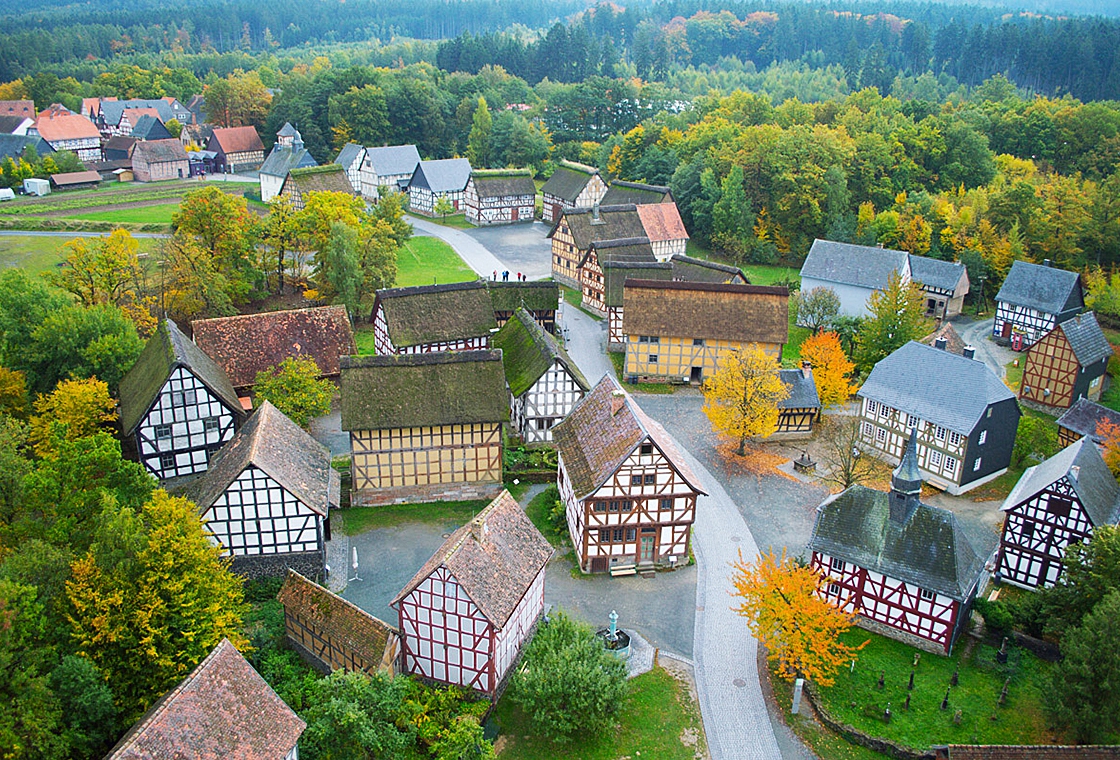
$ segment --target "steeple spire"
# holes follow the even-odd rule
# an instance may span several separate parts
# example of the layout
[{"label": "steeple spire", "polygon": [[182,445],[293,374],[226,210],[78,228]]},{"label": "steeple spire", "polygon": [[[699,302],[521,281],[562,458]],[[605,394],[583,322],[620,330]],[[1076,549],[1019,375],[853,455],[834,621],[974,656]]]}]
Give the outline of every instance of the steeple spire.
[{"label": "steeple spire", "polygon": [[911,431],[902,459],[892,474],[891,489],[889,496],[890,521],[900,524],[905,524],[913,514],[920,502],[922,479],[918,466],[917,447],[917,429],[915,426]]}]

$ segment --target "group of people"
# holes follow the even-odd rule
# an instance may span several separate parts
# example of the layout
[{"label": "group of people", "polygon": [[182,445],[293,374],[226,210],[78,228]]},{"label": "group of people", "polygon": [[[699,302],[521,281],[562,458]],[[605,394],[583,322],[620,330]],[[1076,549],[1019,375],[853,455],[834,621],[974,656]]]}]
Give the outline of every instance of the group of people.
[{"label": "group of people", "polygon": [[[511,271],[505,270],[501,273],[502,281],[509,282]],[[527,276],[519,272],[515,274],[518,282],[523,282],[527,281]],[[497,270],[494,270],[492,276],[492,281],[497,281],[498,275]]]}]

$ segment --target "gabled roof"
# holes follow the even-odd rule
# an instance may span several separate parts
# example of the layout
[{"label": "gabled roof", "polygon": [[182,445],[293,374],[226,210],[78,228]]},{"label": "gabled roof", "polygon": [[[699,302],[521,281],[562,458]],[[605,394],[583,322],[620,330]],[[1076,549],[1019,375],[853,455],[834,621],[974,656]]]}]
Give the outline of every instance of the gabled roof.
[{"label": "gabled roof", "polygon": [[339,375],[339,356],[357,353],[350,322],[344,305],[333,306],[276,311],[192,321],[191,325],[195,343],[224,369],[234,387],[239,388],[253,385],[258,372],[277,366],[287,357],[305,357],[313,359],[324,377]]},{"label": "gabled roof", "polygon": [[1107,421],[1120,427],[1120,412],[1112,410],[1082,396],[1072,406],[1056,420],[1058,425],[1082,436],[1087,436],[1096,443],[1102,443],[1101,437],[1097,435],[1096,431],[1100,422]]},{"label": "gabled roof", "polygon": [[277,133],[277,137],[295,137],[299,135],[299,133],[293,125],[289,122],[285,122],[281,128]]},{"label": "gabled roof", "polygon": [[889,494],[859,485],[854,485],[839,494],[832,496],[819,506],[808,549],[855,564],[862,568],[936,592],[962,602],[966,600],[983,571],[983,564],[951,511],[920,503],[906,522],[901,524],[890,519]]},{"label": "gabled roof", "polygon": [[223,639],[188,677],[161,698],[121,739],[107,756],[105,760],[171,760],[179,758],[237,758],[241,760],[280,760],[295,746],[306,725],[280,698],[227,639]]},{"label": "gabled roof", "polygon": [[463,191],[466,186],[471,174],[471,167],[469,161],[464,158],[421,161],[417,166],[409,183],[410,187],[426,188],[435,193]]},{"label": "gabled roof", "polygon": [[7,116],[16,116],[34,119],[36,115],[34,103],[31,99],[26,100],[8,100],[0,101],[0,115]]},{"label": "gabled roof", "polygon": [[606,240],[599,240],[592,242],[578,264],[581,268],[590,258],[594,251],[601,269],[607,262],[618,263],[651,263],[657,260],[654,254],[648,238],[644,237],[629,238]]},{"label": "gabled roof", "polygon": [[133,148],[131,156],[133,161],[141,160],[149,163],[172,162],[180,161],[186,163],[188,158],[181,142],[176,139],[162,139],[164,140],[145,141],[137,142]]},{"label": "gabled roof", "polygon": [[912,280],[930,287],[954,292],[962,277],[967,277],[967,271],[964,264],[910,254],[909,259]]},{"label": "gabled roof", "polygon": [[133,148],[138,141],[135,137],[120,135],[115,135],[103,143],[103,152],[107,156],[111,151],[126,156],[130,156]]},{"label": "gabled roof", "polygon": [[180,331],[173,321],[164,319],[120,384],[120,418],[125,435],[131,434],[155,401],[164,384],[176,368],[185,367],[201,381],[236,414],[240,414],[242,408],[226,374],[217,364]]},{"label": "gabled roof", "polygon": [[876,364],[858,394],[966,436],[970,434],[990,404],[1016,398],[1015,394],[981,361],[967,358],[911,341]]},{"label": "gabled roof", "polygon": [[[188,110],[183,106],[181,111],[174,109],[170,101],[163,99],[147,99],[113,100],[102,99],[98,109],[99,120],[110,125],[119,125],[125,110],[149,109],[155,112],[163,123],[176,117],[182,120],[183,112]],[[135,115],[129,114],[130,121],[134,121]]]},{"label": "gabled roof", "polygon": [[1030,307],[1047,314],[1057,314],[1069,309],[1083,306],[1083,297],[1079,274],[1048,266],[1038,265],[1017,259],[1013,264],[996,297],[997,301],[1019,306]]},{"label": "gabled roof", "polygon": [[364,149],[361,145],[351,142],[343,146],[333,163],[340,165],[347,169],[352,166],[359,157]]},{"label": "gabled roof", "polygon": [[552,555],[553,550],[508,491],[504,491],[469,522],[454,532],[390,603],[395,606],[441,566],[447,569],[490,623],[497,629],[503,628],[521,600]]},{"label": "gabled roof", "polygon": [[314,167],[318,164],[307,149],[296,149],[292,147],[275,144],[262,165],[258,173],[276,177],[287,177],[289,170]]},{"label": "gabled roof", "polygon": [[1086,312],[1058,324],[1054,329],[1059,330],[1064,334],[1074,353],[1079,364],[1084,368],[1107,359],[1113,355],[1113,350],[1099,325],[1093,312]]},{"label": "gabled roof", "polygon": [[95,171],[88,170],[84,171],[60,173],[49,176],[51,183],[60,188],[72,185],[78,185],[92,183],[97,183],[101,181],[101,176]]},{"label": "gabled roof", "polygon": [[513,396],[519,397],[526,392],[558,361],[584,392],[591,388],[580,370],[553,336],[545,331],[524,308],[518,308],[507,322],[493,337],[491,342],[493,347],[502,351],[502,359],[507,383]]},{"label": "gabled roof", "polygon": [[330,509],[338,507],[340,491],[340,476],[331,466],[330,451],[268,402],[264,401],[232,439],[215,455],[206,471],[184,487],[183,494],[198,506],[200,513],[205,513],[247,467],[254,466],[264,472],[313,511],[326,517]]},{"label": "gabled roof", "polygon": [[504,422],[508,417],[509,405],[500,351],[461,351],[395,355],[341,357],[341,426],[346,431],[477,423]]},{"label": "gabled roof", "polygon": [[578,250],[585,251],[593,241],[646,237],[646,231],[633,204],[616,206],[601,206],[597,208],[564,208],[560,217],[548,235],[551,239],[561,223],[566,222]]},{"label": "gabled roof", "polygon": [[153,140],[172,139],[170,134],[163,122],[153,115],[147,114],[143,114],[138,119],[132,129],[132,135],[140,140]]},{"label": "gabled roof", "polygon": [[255,129],[251,126],[225,128],[215,127],[207,143],[207,150],[219,150],[226,155],[245,152],[263,151],[264,147]]},{"label": "gabled roof", "polygon": [[522,306],[531,311],[556,310],[559,305],[559,285],[551,281],[530,281],[522,282],[486,281],[486,287],[490,295],[494,311],[512,311]]},{"label": "gabled roof", "polygon": [[788,290],[783,287],[673,281],[627,280],[624,287],[625,332],[629,335],[669,336],[755,343],[785,344],[788,339]]},{"label": "gabled roof", "polygon": [[72,112],[58,104],[54,104],[39,114],[32,128],[45,140],[52,143],[66,140],[100,138],[100,133],[95,125],[88,118]]},{"label": "gabled roof", "polygon": [[602,199],[602,205],[619,204],[649,205],[673,202],[671,190],[668,186],[661,186],[618,180],[613,180]]},{"label": "gabled roof", "polygon": [[509,196],[536,196],[536,188],[530,170],[473,170],[470,175],[479,198],[497,198]]},{"label": "gabled roof", "polygon": [[778,404],[779,409],[803,409],[812,408],[819,409],[821,405],[813,376],[810,370],[807,378],[801,369],[783,369],[778,371],[780,379],[790,392],[788,397]]},{"label": "gabled roof", "polygon": [[604,282],[604,305],[608,307],[624,307],[625,280],[653,280],[668,281],[673,279],[672,263],[668,262],[649,261],[627,262],[608,260],[600,264],[603,272]]},{"label": "gabled roof", "polygon": [[597,168],[574,162],[562,160],[549,178],[543,185],[541,189],[542,195],[547,194],[574,203],[592,177],[600,173]]},{"label": "gabled roof", "polygon": [[932,333],[920,339],[919,342],[925,345],[936,347],[936,341],[939,339],[946,339],[946,344],[945,350],[951,353],[959,355],[963,355],[963,351],[966,345],[951,323],[946,321],[936,330]]},{"label": "gabled roof", "polygon": [[909,267],[909,255],[903,251],[816,239],[812,245],[801,271],[801,276],[832,282],[872,289],[881,289],[885,287],[892,272],[903,272]]},{"label": "gabled roof", "polygon": [[345,169],[341,165],[332,163],[327,165],[290,169],[282,187],[282,192],[286,193],[289,188],[293,188],[302,195],[312,192],[339,192],[354,195],[355,191],[347,176]]},{"label": "gabled roof", "polygon": [[672,279],[696,282],[716,282],[738,284],[750,284],[749,278],[740,268],[733,266],[696,258],[680,254],[674,254],[670,259],[673,274]]},{"label": "gabled roof", "polygon": [[567,417],[553,428],[553,437],[577,499],[584,499],[598,489],[642,442],[648,439],[656,446],[682,477],[693,489],[702,494],[706,493],[669,435],[662,426],[645,414],[631,396],[622,389],[609,373],[574,407]]},{"label": "gabled roof", "polygon": [[28,146],[33,147],[40,157],[54,152],[53,148],[44,140],[39,137],[4,134],[0,134],[0,160],[7,157],[18,159]]},{"label": "gabled roof", "polygon": [[[1000,509],[1006,512],[1014,509],[1060,479],[1065,478],[1071,483],[1079,500],[1095,526],[1116,523],[1120,518],[1120,488],[1097,448],[1087,437],[1083,437],[1053,456],[1025,471]],[[1075,476],[1072,470],[1078,468]]]},{"label": "gabled roof", "polygon": [[375,315],[379,307],[383,310],[390,338],[396,347],[406,347],[486,336],[497,326],[494,315],[494,308],[485,284],[479,280],[469,282],[378,290],[373,310]]},{"label": "gabled roof", "polygon": [[32,117],[17,115],[8,115],[0,114],[0,134],[13,134],[16,130],[25,125],[31,126],[34,122]]},{"label": "gabled roof", "polygon": [[379,176],[389,176],[406,174],[410,175],[415,171],[421,160],[416,145],[400,145],[396,146],[367,147],[363,163],[363,168],[368,166]]}]

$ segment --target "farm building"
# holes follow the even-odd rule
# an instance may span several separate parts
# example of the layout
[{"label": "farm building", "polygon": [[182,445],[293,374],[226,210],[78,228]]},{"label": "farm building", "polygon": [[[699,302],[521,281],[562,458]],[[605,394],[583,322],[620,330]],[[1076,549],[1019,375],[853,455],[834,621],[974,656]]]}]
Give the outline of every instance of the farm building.
[{"label": "farm building", "polygon": [[379,355],[435,352],[439,351],[488,349],[491,332],[497,327],[493,302],[483,281],[378,290],[373,309],[375,348]]},{"label": "farm building", "polygon": [[534,221],[536,189],[530,170],[473,170],[465,188],[465,217],[467,221],[479,226],[484,226]]},{"label": "farm building", "polygon": [[[348,180],[355,191],[361,194],[361,167],[365,157],[365,148],[357,143],[350,142],[343,146],[333,162],[343,167]],[[292,135],[286,138],[293,142],[299,134],[297,130],[291,128]],[[299,141],[302,146],[301,135]],[[291,127],[287,123],[285,127]]]},{"label": "farm building", "polygon": [[1093,312],[1085,312],[1058,324],[1048,333],[1030,347],[1026,356],[1019,394],[1019,399],[1050,407],[1067,409],[1080,397],[1099,401],[1108,361],[1113,355],[1113,351]]},{"label": "farm building", "polygon": [[607,260],[603,264],[603,295],[608,325],[608,351],[621,352],[626,350],[626,337],[624,329],[624,288],[626,280],[648,280],[669,281],[673,279],[673,268],[670,262],[647,261],[638,263],[630,263]]},{"label": "farm building", "polygon": [[779,369],[779,376],[782,382],[789,390],[789,396],[779,403],[779,413],[775,435],[791,438],[811,435],[816,424],[820,419],[822,408],[810,364],[803,361],[800,369]]},{"label": "farm building", "polygon": [[868,317],[867,303],[871,294],[886,287],[891,273],[897,273],[904,284],[911,280],[910,257],[903,251],[816,239],[812,245],[801,271],[801,293],[808,293],[819,286],[834,290],[840,301],[840,315],[852,317]]},{"label": "farm building", "polygon": [[525,308],[546,331],[556,334],[556,317],[560,301],[559,288],[556,283],[548,281],[531,281],[519,282],[487,281],[486,286],[491,298],[497,327],[503,326],[518,308]]},{"label": "farm building", "polygon": [[279,194],[287,197],[296,211],[301,210],[306,206],[308,194],[314,192],[335,192],[356,195],[342,166],[333,163],[322,166],[290,169],[281,187]]},{"label": "farm building", "polygon": [[175,139],[162,139],[136,143],[132,150],[131,159],[131,167],[136,180],[143,182],[185,178],[189,176],[189,160],[181,143]]},{"label": "farm building", "polygon": [[604,268],[617,264],[637,265],[650,264],[657,262],[648,238],[638,237],[619,239],[593,241],[579,263],[577,271],[579,278],[582,307],[601,316],[606,316],[607,310],[605,293],[606,287]]},{"label": "farm building", "polygon": [[277,135],[277,141],[261,166],[259,172],[261,200],[266,203],[270,201],[280,194],[289,172],[293,169],[303,169],[317,166],[315,159],[305,147],[300,133],[287,122]]},{"label": "farm building", "polygon": [[733,266],[696,258],[681,254],[676,254],[669,258],[672,268],[672,279],[693,282],[706,282],[747,285],[751,283],[741,268]]},{"label": "farm building", "polygon": [[130,136],[140,141],[150,141],[157,140],[174,139],[163,122],[156,116],[152,114],[143,114],[137,120],[132,128]]},{"label": "farm building", "polygon": [[80,161],[102,161],[100,133],[95,125],[86,117],[73,113],[60,104],[54,104],[38,114],[33,125],[27,129],[27,135],[41,138],[56,151],[68,150],[74,152]]},{"label": "farm building", "polygon": [[940,260],[911,254],[909,260],[912,280],[920,285],[924,298],[924,312],[926,317],[948,319],[959,315],[962,311],[964,299],[971,288],[966,268],[963,263]]},{"label": "farm building", "polygon": [[205,149],[215,153],[214,163],[218,171],[233,173],[257,170],[264,160],[264,148],[259,136],[252,126],[226,128],[214,127]]},{"label": "farm building", "polygon": [[674,199],[670,187],[618,180],[613,180],[602,200],[602,205],[609,205],[632,204],[637,205],[674,204]]},{"label": "farm building", "polygon": [[400,145],[396,146],[366,147],[360,170],[361,194],[366,198],[376,200],[379,194],[379,188],[384,187],[393,192],[408,192],[408,185],[421,160],[416,145]]},{"label": "farm building", "polygon": [[426,161],[421,161],[416,167],[408,183],[409,207],[412,212],[433,216],[437,213],[435,208],[440,199],[446,199],[451,205],[454,212],[463,211],[466,187],[472,171],[468,159],[461,158]]},{"label": "farm building", "polygon": [[72,172],[54,174],[50,176],[50,182],[54,190],[68,190],[87,189],[97,186],[102,180],[100,175],[97,171],[87,170],[86,171]]},{"label": "farm building", "polygon": [[1081,438],[1087,436],[1099,447],[1103,445],[1104,437],[1098,431],[1098,427],[1113,425],[1120,427],[1120,413],[1103,406],[1086,398],[1080,398],[1064,413],[1057,420],[1059,440],[1060,445],[1064,447],[1069,446]]},{"label": "farm building", "polygon": [[562,159],[553,173],[541,188],[542,202],[542,214],[544,222],[553,223],[559,220],[562,210],[566,208],[590,208],[601,203],[607,189],[607,185],[596,168]]},{"label": "farm building", "polygon": [[174,118],[181,124],[190,124],[195,120],[191,112],[176,99],[168,97],[157,99],[138,99],[120,100],[113,98],[89,99],[83,102],[83,112],[95,123],[102,134],[107,138],[120,135],[131,136],[138,120],[144,115],[151,115],[164,124]]},{"label": "farm building", "polygon": [[967,347],[963,340],[950,322],[944,322],[932,333],[920,339],[919,342],[958,355],[963,355]]},{"label": "farm building", "polygon": [[592,243],[596,241],[639,238],[647,235],[634,205],[616,206],[596,206],[589,208],[565,208],[547,236],[551,239],[552,260],[551,265],[553,279],[572,288],[580,288],[579,265],[586,255]]},{"label": "farm building", "polygon": [[1059,324],[1080,313],[1084,306],[1084,296],[1080,274],[1051,267],[1048,259],[1042,266],[1016,259],[996,297],[996,311],[993,327],[993,337],[1008,341],[1017,351],[1028,348]]}]

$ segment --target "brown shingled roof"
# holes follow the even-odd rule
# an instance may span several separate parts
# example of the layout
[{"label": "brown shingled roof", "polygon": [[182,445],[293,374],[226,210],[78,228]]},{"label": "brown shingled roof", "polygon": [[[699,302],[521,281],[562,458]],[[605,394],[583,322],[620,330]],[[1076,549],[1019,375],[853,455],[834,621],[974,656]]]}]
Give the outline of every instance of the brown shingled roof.
[{"label": "brown shingled roof", "polygon": [[508,491],[504,491],[468,523],[454,532],[392,601],[394,607],[441,566],[446,567],[489,621],[498,629],[503,627],[537,576],[552,556],[553,550]]},{"label": "brown shingled roof", "polygon": [[1120,746],[1072,746],[1050,745],[948,745],[948,760],[1117,760],[1120,756]]},{"label": "brown shingled roof", "polygon": [[788,290],[783,287],[672,281],[626,280],[624,288],[625,327],[627,334],[727,340],[745,343],[768,343],[785,344],[788,339]]},{"label": "brown shingled roof", "polygon": [[290,169],[280,191],[285,194],[290,186],[301,194],[305,194],[313,192],[339,192],[354,195],[355,191],[346,174],[345,168],[341,164],[331,163],[327,165]]},{"label": "brown shingled roof", "polygon": [[254,127],[250,126],[222,128],[214,128],[207,148],[212,150],[210,144],[217,144],[225,154],[258,151],[264,151],[263,145]]},{"label": "brown shingled roof", "polygon": [[223,639],[189,676],[157,702],[126,734],[107,756],[105,760],[175,760],[189,758],[193,760],[216,760],[230,758],[241,760],[280,760],[295,746],[306,725],[280,698],[227,639]]},{"label": "brown shingled roof", "polygon": [[945,350],[953,354],[962,355],[965,347],[965,342],[956,331],[952,324],[948,322],[944,322],[941,327],[936,330],[932,333],[920,339],[919,342],[930,346],[935,346],[936,340],[943,337],[946,341],[946,346]]},{"label": "brown shingled roof", "polygon": [[646,234],[651,243],[671,240],[688,239],[689,237],[675,203],[639,204],[636,209]]},{"label": "brown shingled roof", "polygon": [[77,185],[91,183],[97,183],[101,181],[101,177],[99,173],[91,170],[85,171],[61,173],[51,175],[50,180],[55,186],[60,188],[72,185]]},{"label": "brown shingled roof", "polygon": [[231,383],[238,388],[252,386],[258,372],[277,366],[287,357],[308,357],[314,360],[323,376],[337,376],[339,372],[339,356],[357,353],[345,306],[332,306],[278,311],[193,321],[191,325],[195,343],[226,371]]},{"label": "brown shingled roof", "polygon": [[164,139],[160,140],[135,142],[131,155],[134,162],[138,160],[150,163],[173,162],[179,161],[186,162],[188,158],[181,142],[177,139]]}]

